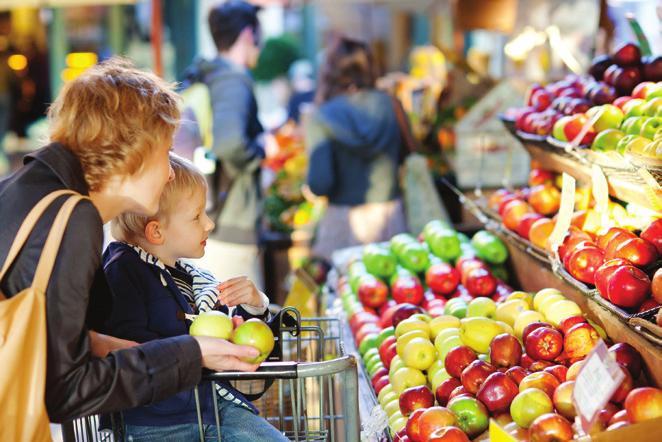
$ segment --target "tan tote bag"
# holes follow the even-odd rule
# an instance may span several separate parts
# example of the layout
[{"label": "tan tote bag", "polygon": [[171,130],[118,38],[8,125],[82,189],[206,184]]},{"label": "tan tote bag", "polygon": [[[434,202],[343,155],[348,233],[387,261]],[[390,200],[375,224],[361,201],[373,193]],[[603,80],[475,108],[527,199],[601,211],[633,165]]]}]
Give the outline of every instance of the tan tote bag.
[{"label": "tan tote bag", "polygon": [[0,360],[2,364],[0,371],[0,441],[31,442],[51,441],[51,437],[48,417],[44,403],[46,374],[46,324],[45,293],[65,229],[69,218],[76,204],[86,198],[68,190],[61,190],[50,193],[34,206],[25,219],[18,232],[0,272],[0,281],[4,277],[25,243],[37,222],[49,205],[59,196],[72,194],[59,211],[49,233],[36,268],[34,279],[31,286],[8,299],[0,292]]}]

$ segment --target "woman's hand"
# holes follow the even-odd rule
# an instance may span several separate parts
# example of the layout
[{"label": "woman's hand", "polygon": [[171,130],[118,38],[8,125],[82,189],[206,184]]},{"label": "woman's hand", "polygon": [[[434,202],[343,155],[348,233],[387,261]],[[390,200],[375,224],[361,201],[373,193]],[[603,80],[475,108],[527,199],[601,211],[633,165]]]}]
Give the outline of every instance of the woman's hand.
[{"label": "woman's hand", "polygon": [[228,341],[221,339],[208,337],[196,336],[195,338],[199,343],[202,355],[202,365],[206,368],[216,371],[256,371],[258,364],[250,364],[239,359],[242,358],[253,358],[259,356],[259,351],[253,347],[234,344]]},{"label": "woman's hand", "polygon": [[133,347],[139,345],[137,342],[118,338],[111,336],[98,333],[91,330],[89,331],[91,351],[94,357],[104,358],[112,351]]},{"label": "woman's hand", "polygon": [[220,293],[218,298],[221,303],[230,307],[234,307],[240,304],[245,304],[256,307],[264,307],[263,299],[260,292],[251,280],[244,276],[232,278],[221,283],[218,287]]}]

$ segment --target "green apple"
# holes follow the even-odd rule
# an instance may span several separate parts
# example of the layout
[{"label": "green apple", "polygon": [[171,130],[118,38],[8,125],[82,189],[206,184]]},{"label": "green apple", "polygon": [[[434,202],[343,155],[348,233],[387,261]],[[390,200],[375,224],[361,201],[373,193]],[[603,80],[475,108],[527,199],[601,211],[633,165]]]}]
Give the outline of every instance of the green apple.
[{"label": "green apple", "polygon": [[642,154],[648,145],[653,142],[650,139],[639,136],[640,137],[636,137],[629,142],[626,147],[626,151],[631,153]]},{"label": "green apple", "polygon": [[449,401],[447,408],[453,412],[457,419],[457,424],[459,428],[467,434],[469,438],[473,438],[484,432],[488,428],[489,422],[489,413],[486,407],[474,397],[456,397]]},{"label": "green apple", "polygon": [[467,307],[467,303],[463,299],[457,298],[453,298],[447,302],[444,308],[444,314],[454,316],[461,319],[466,316]]},{"label": "green apple", "polygon": [[421,370],[427,370],[435,360],[436,352],[434,345],[427,338],[415,337],[406,344],[402,357],[407,367],[414,368]]},{"label": "green apple", "polygon": [[599,112],[602,112],[600,116],[593,125],[596,132],[599,132],[608,129],[618,128],[621,124],[624,118],[624,114],[622,110],[611,104],[604,104],[606,105],[592,107],[587,111],[587,115],[590,119]]},{"label": "green apple", "polygon": [[618,142],[616,148],[616,152],[622,155],[626,152],[627,148],[627,146],[630,142],[631,141],[638,137],[638,135],[626,135]]},{"label": "green apple", "polygon": [[656,116],[662,109],[662,97],[655,97],[645,103],[643,107],[643,115],[650,116]]},{"label": "green apple", "polygon": [[564,130],[565,125],[570,121],[572,121],[572,116],[563,116],[557,120],[553,126],[552,132],[552,136],[556,139],[563,141],[569,141],[565,135]]},{"label": "green apple", "polygon": [[390,383],[380,391],[380,396],[382,392],[383,392],[388,388],[386,387],[390,387],[390,388],[384,395],[379,397],[379,403],[384,409],[384,406],[393,401],[398,401],[398,395],[393,389],[392,385]]},{"label": "green apple", "polygon": [[393,255],[397,256],[400,254],[400,250],[406,245],[417,241],[411,234],[405,233],[401,233],[392,237],[389,243],[390,250]]},{"label": "green apple", "polygon": [[543,390],[536,388],[527,388],[516,395],[510,406],[510,412],[514,422],[522,428],[528,428],[535,419],[542,414],[553,412],[553,405],[551,400]]},{"label": "green apple", "polygon": [[395,372],[401,368],[406,367],[403,360],[402,359],[399,355],[395,355],[391,361],[391,364],[389,368],[389,378],[392,384],[392,376]]},{"label": "green apple", "polygon": [[662,84],[658,83],[656,85],[651,87],[648,91],[645,97],[647,101],[652,100],[659,97],[662,97]]},{"label": "green apple", "polygon": [[378,333],[371,333],[366,335],[360,343],[358,350],[361,355],[363,355],[371,348],[379,348],[378,339]]},{"label": "green apple", "polygon": [[381,344],[382,344],[385,339],[391,336],[394,336],[395,332],[394,326],[390,326],[385,328],[380,332],[379,332],[376,344],[377,349]]},{"label": "green apple", "polygon": [[435,339],[435,346],[438,341],[440,343],[447,338],[451,336],[455,336],[459,337],[460,329],[459,327],[455,328],[451,328],[445,329],[439,332]]},{"label": "green apple", "polygon": [[459,257],[461,253],[460,241],[455,231],[451,229],[435,229],[425,236],[427,242],[433,254],[446,261],[452,261]]},{"label": "green apple", "polygon": [[630,117],[643,115],[643,108],[645,104],[645,100],[636,98],[633,98],[623,105],[623,110],[626,119]]},{"label": "green apple", "polygon": [[461,320],[460,338],[462,343],[478,353],[487,353],[491,342],[494,337],[503,332],[502,328],[493,320],[487,318],[473,317],[471,318],[465,318]]},{"label": "green apple", "polygon": [[491,298],[485,297],[478,297],[469,301],[467,308],[466,317],[483,317],[487,318],[494,319],[496,314],[496,304]]},{"label": "green apple", "polygon": [[438,354],[438,358],[445,361],[446,356],[449,351],[454,348],[460,346],[465,345],[459,336],[450,336],[443,340],[444,341],[439,341],[439,345],[437,345],[437,341],[435,339],[435,347]]},{"label": "green apple", "polygon": [[394,400],[387,403],[383,406],[383,409],[389,417],[396,413],[396,412],[400,412],[399,404],[399,400]]},{"label": "green apple", "polygon": [[393,375],[391,381],[394,390],[397,394],[401,394],[405,389],[421,385],[426,385],[427,379],[421,370],[409,367],[404,367],[397,370]]},{"label": "green apple", "polygon": [[615,151],[618,143],[626,134],[620,130],[611,128],[613,129],[607,129],[600,132],[598,134],[595,138],[592,144],[591,149],[595,151]]},{"label": "green apple", "polygon": [[399,261],[403,267],[415,273],[419,273],[425,270],[429,264],[428,252],[424,246],[418,242],[413,242],[403,246],[397,256]]},{"label": "green apple", "polygon": [[451,376],[448,372],[447,372],[445,368],[444,368],[437,371],[431,376],[430,383],[433,392],[435,391],[442,382],[452,377]]},{"label": "green apple", "polygon": [[[641,127],[639,135],[646,138],[650,140],[654,139],[656,133],[662,126],[662,118],[652,117],[644,121]],[[662,100],[662,96],[660,99]]]},{"label": "green apple", "polygon": [[413,330],[408,332],[397,338],[396,343],[396,353],[402,357],[404,353],[406,345],[414,338],[424,338],[429,340],[427,333],[421,330]]},{"label": "green apple", "polygon": [[647,117],[636,116],[630,117],[625,120],[620,128],[628,135],[639,135],[641,131],[641,128],[645,121],[646,121]]},{"label": "green apple", "polygon": [[389,402],[389,400],[386,400],[387,396],[391,393],[395,394],[392,386],[390,383],[383,387],[378,394],[378,400],[380,404],[384,404]]},{"label": "green apple", "polygon": [[364,247],[362,259],[368,272],[378,277],[388,278],[394,273],[397,263],[396,257],[390,253],[390,251],[386,248],[375,244],[371,244]]},{"label": "green apple", "polygon": [[[238,325],[234,332],[231,341],[238,345],[245,345],[254,347],[259,351],[259,355],[253,358],[244,358],[245,361],[254,364],[259,364],[267,358],[275,346],[274,336],[269,326],[264,322],[256,318],[252,318]],[[374,350],[378,353],[378,349],[374,348],[368,351]]]},{"label": "green apple", "polygon": [[231,338],[234,326],[230,317],[223,313],[218,311],[209,311],[200,314],[195,318],[190,327],[189,332],[191,336],[202,336],[213,337],[227,340]]},{"label": "green apple", "polygon": [[[434,375],[439,371],[445,369],[445,365],[443,360],[438,359],[437,358],[427,370],[427,374],[428,380],[431,383]],[[436,354],[436,350],[435,348],[435,352]]]},{"label": "green apple", "polygon": [[406,276],[413,277],[417,277],[417,275],[404,267],[398,264],[393,274],[390,276],[389,281],[389,287],[392,287],[395,283],[396,280],[401,276],[408,277]]}]

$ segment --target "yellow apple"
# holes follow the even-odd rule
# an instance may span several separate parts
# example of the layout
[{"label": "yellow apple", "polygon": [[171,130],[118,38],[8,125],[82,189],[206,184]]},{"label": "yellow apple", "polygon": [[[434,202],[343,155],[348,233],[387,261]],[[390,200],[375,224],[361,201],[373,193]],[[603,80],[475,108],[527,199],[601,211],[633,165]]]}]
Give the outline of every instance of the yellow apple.
[{"label": "yellow apple", "polygon": [[393,415],[396,412],[400,412],[399,403],[400,402],[396,399],[389,402],[383,406],[383,408],[386,413],[389,417]]},{"label": "yellow apple", "polygon": [[466,317],[484,317],[494,319],[496,311],[496,303],[491,299],[487,297],[478,297],[473,299],[469,302],[467,306]]},{"label": "yellow apple", "polygon": [[517,318],[514,325],[514,334],[517,338],[521,340],[524,328],[528,325],[534,322],[544,322],[545,320],[544,316],[540,312],[529,310],[521,313]]},{"label": "yellow apple", "polygon": [[460,336],[451,336],[446,338],[442,341],[435,341],[435,347],[437,350],[439,359],[444,360],[448,352],[452,349],[458,346],[464,345],[462,339],[461,341]]},{"label": "yellow apple", "polygon": [[403,357],[404,350],[409,341],[415,338],[424,338],[429,340],[427,333],[421,330],[412,330],[402,335],[396,339],[396,351],[398,356]]},{"label": "yellow apple", "polygon": [[465,318],[461,320],[460,338],[463,344],[468,346],[477,353],[487,353],[492,339],[497,335],[503,333],[502,328],[493,320],[487,318],[476,317],[472,318]]},{"label": "yellow apple", "polygon": [[514,336],[514,332],[513,327],[506,323],[502,321],[495,321],[502,329],[504,333],[513,334]]},{"label": "yellow apple", "polygon": [[405,389],[421,385],[425,385],[427,380],[425,376],[420,370],[409,367],[404,367],[398,369],[393,375],[393,379],[391,380],[394,390],[399,396]]},{"label": "yellow apple", "polygon": [[582,316],[582,311],[576,303],[567,299],[563,300],[560,300],[550,305],[547,310],[543,310],[543,313],[549,322],[556,327],[565,319],[574,316]]},{"label": "yellow apple", "polygon": [[533,302],[533,308],[538,311],[540,311],[540,303],[544,301],[548,296],[555,295],[563,295],[559,290],[552,288],[546,288],[539,291],[534,295]]},{"label": "yellow apple", "polygon": [[435,344],[439,339],[439,343],[448,337],[453,336],[459,336],[460,330],[459,326],[458,328],[449,328],[441,330],[435,339]]},{"label": "yellow apple", "polygon": [[435,360],[436,356],[436,350],[433,344],[426,338],[417,337],[412,339],[406,344],[402,357],[407,367],[415,368],[421,370],[427,370]]},{"label": "yellow apple", "polygon": [[389,368],[389,378],[392,385],[392,377],[393,375],[397,370],[406,366],[404,362],[400,356],[397,355],[392,358],[391,364]]},{"label": "yellow apple", "polygon": [[431,336],[436,338],[440,331],[449,328],[455,328],[459,329],[460,325],[460,321],[457,317],[450,315],[441,315],[430,320],[429,324],[430,328]]},{"label": "yellow apple", "polygon": [[508,301],[514,299],[521,299],[526,300],[529,306],[529,309],[533,308],[533,296],[531,293],[522,291],[515,291],[506,297],[505,301]]},{"label": "yellow apple", "polygon": [[523,311],[529,310],[529,306],[527,301],[522,299],[512,299],[514,300],[507,301],[497,307],[496,314],[496,320],[502,321],[506,323],[512,327],[517,317]]},{"label": "yellow apple", "polygon": [[430,327],[427,322],[419,319],[413,318],[407,318],[398,324],[395,330],[395,334],[396,338],[401,336],[408,332],[415,330],[421,330],[426,332],[429,338],[430,334]]},{"label": "yellow apple", "polygon": [[407,420],[408,419],[401,415],[400,416],[394,419],[390,419],[389,422],[389,427],[393,435],[399,432],[406,427]]},{"label": "yellow apple", "polygon": [[423,313],[416,313],[409,317],[411,318],[418,319],[428,323],[430,322],[432,318],[429,314]]},{"label": "yellow apple", "polygon": [[437,388],[441,383],[447,379],[449,379],[451,376],[445,369],[441,369],[436,372],[432,377],[430,381],[431,388],[433,392],[435,392]]},{"label": "yellow apple", "polygon": [[549,312],[550,311],[549,307],[555,303],[566,299],[562,294],[559,294],[555,295],[551,295],[546,297],[539,305],[538,311],[544,315],[545,316],[545,312]]},{"label": "yellow apple", "polygon": [[378,396],[378,400],[380,404],[389,402],[385,399],[392,393],[395,394],[395,393],[391,384],[389,382],[389,384],[382,388],[379,393]]},{"label": "yellow apple", "polygon": [[435,373],[440,370],[445,368],[444,365],[444,361],[437,358],[427,370],[427,373],[428,381],[431,381],[432,378]]}]

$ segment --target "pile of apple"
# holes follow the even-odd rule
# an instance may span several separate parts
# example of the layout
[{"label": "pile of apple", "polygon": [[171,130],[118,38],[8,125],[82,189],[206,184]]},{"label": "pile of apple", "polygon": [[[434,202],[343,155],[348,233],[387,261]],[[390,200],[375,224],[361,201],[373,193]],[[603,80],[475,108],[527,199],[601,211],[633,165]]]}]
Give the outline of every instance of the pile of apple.
[{"label": "pile of apple", "polygon": [[[583,317],[578,306],[554,289],[545,289],[534,295],[523,292],[513,292],[498,303],[487,297],[477,297],[468,302],[466,310],[433,317],[420,306],[404,304],[388,310],[380,317],[366,311],[354,312],[350,318],[350,325],[355,331],[370,326],[374,331],[362,337],[359,347],[380,405],[386,414],[395,440],[420,442],[427,441],[448,441],[489,440],[486,432],[490,417],[495,417],[517,440],[556,441],[571,440],[575,433],[571,423],[575,416],[572,395],[575,380],[585,357],[604,334],[600,328]],[[662,391],[651,388],[635,388],[641,373],[641,357],[633,347],[619,342],[608,349],[623,368],[625,379],[603,411],[593,431],[611,430],[662,415]]]}]

